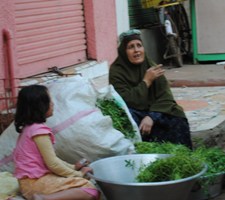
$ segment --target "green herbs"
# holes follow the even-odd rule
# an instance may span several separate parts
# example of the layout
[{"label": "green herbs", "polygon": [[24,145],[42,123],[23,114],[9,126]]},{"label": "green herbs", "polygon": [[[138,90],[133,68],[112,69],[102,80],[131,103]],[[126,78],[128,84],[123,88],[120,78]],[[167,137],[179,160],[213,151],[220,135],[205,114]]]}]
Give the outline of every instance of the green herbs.
[{"label": "green herbs", "polygon": [[113,122],[113,127],[124,134],[125,138],[132,138],[132,140],[135,136],[135,131],[125,111],[117,105],[115,101],[111,99],[98,99],[96,103],[96,106],[102,111],[103,115],[109,115],[111,118]]},{"label": "green herbs", "polygon": [[210,147],[200,146],[202,147],[198,147],[194,152],[193,150],[193,158],[194,156],[197,160],[198,159],[207,164],[208,168],[207,172],[206,172],[205,176],[209,176],[215,174],[225,172],[225,154],[221,148],[215,147]]},{"label": "green herbs", "polygon": [[[210,186],[214,187],[215,184],[219,185],[219,177],[223,176],[224,175],[221,175],[225,173],[225,154],[221,148],[215,147],[207,147],[202,145],[197,148],[196,149],[193,153],[193,157],[207,164],[208,169],[207,170],[203,177],[199,180],[199,184],[202,189],[203,193],[204,191],[205,196],[210,197],[211,193],[210,192]],[[221,183],[222,185],[222,180]]]},{"label": "green herbs", "polygon": [[138,182],[157,182],[168,181],[177,180],[189,177],[197,174],[203,169],[203,165],[201,161],[194,160],[192,157],[185,155],[187,156],[179,155],[175,155],[167,158],[159,159],[148,165],[141,168],[139,173],[137,177],[136,178]]},{"label": "green herbs", "polygon": [[146,153],[151,153],[168,154],[187,154],[191,153],[191,150],[187,147],[183,145],[174,144],[169,142],[162,143],[152,142],[138,142],[136,143],[135,144],[135,148],[136,152],[141,154]]},{"label": "green herbs", "polygon": [[126,165],[125,163],[126,168],[127,167],[131,167],[129,168],[133,169],[135,168],[135,161],[133,160],[125,160]]},{"label": "green herbs", "polygon": [[135,149],[137,153],[157,153],[166,154],[164,153],[170,154],[188,156],[200,161],[208,166],[207,172],[203,175],[206,176],[213,175],[219,173],[224,173],[225,171],[225,154],[221,148],[215,147],[206,147],[203,145],[199,146],[195,149],[192,151],[183,145],[174,144],[167,142],[163,143],[159,143],[139,142],[135,144]]}]

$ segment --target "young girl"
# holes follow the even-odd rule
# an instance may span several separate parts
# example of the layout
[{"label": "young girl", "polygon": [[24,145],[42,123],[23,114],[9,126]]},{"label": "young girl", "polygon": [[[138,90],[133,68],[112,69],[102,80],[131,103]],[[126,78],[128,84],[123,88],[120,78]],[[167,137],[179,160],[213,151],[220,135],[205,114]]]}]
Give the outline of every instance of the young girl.
[{"label": "young girl", "polygon": [[92,173],[92,169],[87,166],[88,162],[78,162],[74,165],[68,163],[58,158],[55,153],[53,146],[55,142],[55,137],[50,128],[45,123],[47,118],[53,115],[53,105],[50,96],[46,87],[41,85],[30,85],[32,86],[27,86],[21,89],[18,96],[17,106],[15,118],[15,123],[16,131],[21,135],[19,135],[14,153],[15,175],[19,182],[22,195],[29,200],[95,200],[99,199],[99,192],[89,180],[85,178],[87,173]]}]

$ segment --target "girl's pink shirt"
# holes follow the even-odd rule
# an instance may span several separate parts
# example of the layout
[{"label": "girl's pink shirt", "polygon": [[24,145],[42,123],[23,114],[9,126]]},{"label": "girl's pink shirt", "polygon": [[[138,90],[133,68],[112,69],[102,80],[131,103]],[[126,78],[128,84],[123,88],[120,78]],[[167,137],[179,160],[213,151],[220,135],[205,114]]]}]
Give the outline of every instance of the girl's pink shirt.
[{"label": "girl's pink shirt", "polygon": [[47,173],[50,173],[50,171],[45,164],[43,159],[33,139],[31,139],[35,136],[40,135],[49,135],[53,145],[55,142],[55,138],[50,128],[48,127],[44,124],[31,124],[33,125],[26,126],[18,138],[15,150],[14,149],[13,157],[15,165],[15,169],[14,173],[15,177],[19,179],[24,178],[38,178],[42,176]]}]

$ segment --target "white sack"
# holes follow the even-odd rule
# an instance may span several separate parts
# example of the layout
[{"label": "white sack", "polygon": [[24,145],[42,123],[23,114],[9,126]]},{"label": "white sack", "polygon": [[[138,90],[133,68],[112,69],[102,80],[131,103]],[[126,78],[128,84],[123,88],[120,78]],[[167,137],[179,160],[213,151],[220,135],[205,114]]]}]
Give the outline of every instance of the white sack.
[{"label": "white sack", "polygon": [[48,86],[50,92],[54,103],[54,113],[52,117],[48,119],[47,123],[53,130],[56,134],[57,143],[56,143],[55,147],[57,155],[68,162],[74,162],[82,157],[88,158],[91,161],[106,157],[127,154],[135,152],[133,142],[125,138],[122,133],[113,128],[111,118],[108,116],[103,116],[100,110],[96,108],[95,104],[99,94],[92,85],[90,81],[79,76],[61,79]]},{"label": "white sack", "polygon": [[0,172],[0,199],[3,200],[7,200],[19,193],[19,184],[17,180],[11,173],[7,172]]},{"label": "white sack", "polygon": [[12,154],[14,147],[15,149],[16,141],[19,135],[16,131],[13,122],[12,122],[8,128],[4,130],[4,131],[0,136],[0,172],[8,171],[9,172],[13,173],[14,169],[14,166],[12,160]]}]

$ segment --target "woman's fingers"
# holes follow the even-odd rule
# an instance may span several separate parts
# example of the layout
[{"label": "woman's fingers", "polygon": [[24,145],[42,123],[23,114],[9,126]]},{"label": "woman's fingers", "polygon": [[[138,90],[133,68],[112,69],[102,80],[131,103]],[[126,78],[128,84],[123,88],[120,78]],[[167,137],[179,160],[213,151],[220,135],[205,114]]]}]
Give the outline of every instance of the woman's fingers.
[{"label": "woman's fingers", "polygon": [[163,69],[162,68],[162,64],[158,64],[160,65],[154,66],[152,67],[147,70],[144,77],[143,81],[146,82],[148,88],[150,86],[153,81],[164,74],[165,70]]},{"label": "woman's fingers", "polygon": [[139,129],[140,129],[142,135],[149,134],[150,134],[151,130],[152,127],[154,122],[153,121],[149,116],[146,116],[146,118],[145,116],[141,122]]},{"label": "woman's fingers", "polygon": [[162,69],[162,66],[164,65],[160,64],[155,66],[154,66],[149,69],[151,69],[155,70]]}]

